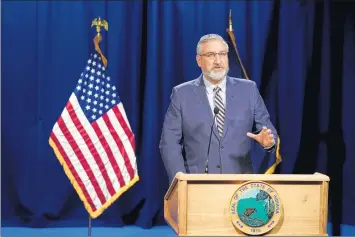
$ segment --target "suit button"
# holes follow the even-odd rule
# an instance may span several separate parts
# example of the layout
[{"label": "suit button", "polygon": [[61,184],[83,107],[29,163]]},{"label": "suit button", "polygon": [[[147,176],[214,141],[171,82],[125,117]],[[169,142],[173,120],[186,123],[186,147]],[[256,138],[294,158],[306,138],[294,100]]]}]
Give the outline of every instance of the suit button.
[{"label": "suit button", "polygon": [[218,168],[220,168],[220,165],[215,166]]},{"label": "suit button", "polygon": [[221,146],[221,149],[225,148],[223,147],[225,146]]}]

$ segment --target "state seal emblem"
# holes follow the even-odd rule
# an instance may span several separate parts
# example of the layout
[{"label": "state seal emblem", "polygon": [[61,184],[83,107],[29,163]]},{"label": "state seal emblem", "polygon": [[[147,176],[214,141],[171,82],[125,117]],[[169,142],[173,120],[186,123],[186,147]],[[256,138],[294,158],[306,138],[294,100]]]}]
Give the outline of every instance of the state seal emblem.
[{"label": "state seal emblem", "polygon": [[280,198],[275,189],[265,182],[259,181],[251,181],[242,184],[234,193],[231,199],[229,209],[231,220],[234,226],[245,234],[254,235],[261,235],[269,231],[276,226],[282,214],[282,206]]}]

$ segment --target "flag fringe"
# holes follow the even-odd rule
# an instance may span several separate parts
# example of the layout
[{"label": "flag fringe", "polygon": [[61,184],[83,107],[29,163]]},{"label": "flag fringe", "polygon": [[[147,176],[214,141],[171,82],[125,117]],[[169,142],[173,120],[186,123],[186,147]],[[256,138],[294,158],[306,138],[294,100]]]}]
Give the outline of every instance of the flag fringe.
[{"label": "flag fringe", "polygon": [[274,173],[277,166],[279,164],[282,162],[282,158],[280,154],[280,140],[278,136],[278,142],[276,148],[276,160],[274,164],[264,173],[267,174],[272,174]]},{"label": "flag fringe", "polygon": [[105,210],[113,203],[125,192],[136,183],[140,180],[138,174],[127,184],[120,189],[119,191],[103,204],[100,208],[95,211],[94,212],[85,197],[83,193],[83,191],[79,186],[69,168],[65,162],[62,156],[57,147],[51,138],[50,137],[49,142],[49,143],[52,148],[53,149],[56,156],[63,168],[65,173],[69,179],[80,198],[84,204],[85,209],[86,209],[90,216],[94,219],[101,215],[104,211]]}]

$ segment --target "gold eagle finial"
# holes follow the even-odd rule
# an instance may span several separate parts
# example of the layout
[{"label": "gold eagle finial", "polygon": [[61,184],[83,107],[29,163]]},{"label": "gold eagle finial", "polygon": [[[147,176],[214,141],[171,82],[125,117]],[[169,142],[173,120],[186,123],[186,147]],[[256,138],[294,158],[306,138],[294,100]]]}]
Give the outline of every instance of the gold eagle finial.
[{"label": "gold eagle finial", "polygon": [[97,35],[95,36],[94,41],[95,48],[96,50],[100,55],[105,67],[107,67],[107,60],[103,54],[99,46],[100,41],[101,43],[102,38],[100,34],[101,28],[102,27],[104,27],[105,30],[108,31],[108,25],[107,21],[98,17],[99,18],[95,18],[92,22],[91,27],[96,26]]},{"label": "gold eagle finial", "polygon": [[102,19],[99,17],[97,18],[95,18],[92,22],[91,27],[96,26],[97,35],[100,36],[101,27],[104,27],[105,30],[108,31],[108,24],[106,20]]}]

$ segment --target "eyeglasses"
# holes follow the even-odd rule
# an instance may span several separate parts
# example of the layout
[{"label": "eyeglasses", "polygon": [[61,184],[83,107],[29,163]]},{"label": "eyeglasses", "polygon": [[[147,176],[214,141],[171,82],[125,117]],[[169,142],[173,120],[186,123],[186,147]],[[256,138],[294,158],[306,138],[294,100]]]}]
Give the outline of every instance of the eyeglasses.
[{"label": "eyeglasses", "polygon": [[208,58],[209,59],[213,60],[217,57],[215,56],[218,55],[222,58],[226,57],[228,53],[226,52],[220,52],[218,53],[211,52],[204,54],[200,54],[200,56],[204,56]]}]

